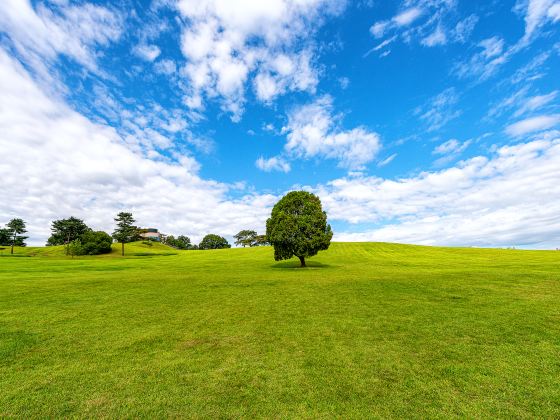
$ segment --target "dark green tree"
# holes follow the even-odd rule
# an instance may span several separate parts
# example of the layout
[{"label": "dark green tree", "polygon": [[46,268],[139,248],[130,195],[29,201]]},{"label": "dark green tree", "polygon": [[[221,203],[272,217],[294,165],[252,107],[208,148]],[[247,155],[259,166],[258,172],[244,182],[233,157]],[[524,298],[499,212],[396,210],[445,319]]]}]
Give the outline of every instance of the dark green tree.
[{"label": "dark green tree", "polygon": [[82,251],[84,255],[98,255],[112,252],[111,251],[111,246],[113,241],[110,235],[105,232],[101,231],[88,231],[83,234],[80,238],[81,245]]},{"label": "dark green tree", "polygon": [[236,240],[235,241],[235,245],[242,245],[243,247],[250,246],[254,246],[254,243],[257,236],[257,232],[253,230],[243,230],[233,236]]},{"label": "dark green tree", "polygon": [[218,235],[212,234],[207,234],[200,243],[198,248],[201,250],[216,249],[231,248],[231,246],[226,239]]},{"label": "dark green tree", "polygon": [[69,251],[68,246],[72,241],[79,240],[82,235],[91,230],[82,220],[71,216],[70,218],[57,220],[53,221],[51,227],[52,234],[47,241],[47,246],[66,245],[66,254],[68,255]]},{"label": "dark green tree", "polygon": [[11,239],[10,230],[6,228],[0,228],[0,246],[7,246],[11,245]]},{"label": "dark green tree", "polygon": [[25,239],[27,239],[27,236],[22,236],[22,234],[27,232],[25,223],[21,218],[16,218],[11,220],[6,226],[10,236],[11,254],[13,254],[14,250],[14,246],[18,245],[19,246],[25,246]]},{"label": "dark green tree", "polygon": [[126,255],[125,254],[125,244],[133,241],[138,238],[138,228],[134,225],[135,221],[131,213],[127,212],[120,212],[114,220],[117,224],[116,228],[112,235],[113,238],[118,242],[122,244],[122,256]]},{"label": "dark green tree", "polygon": [[314,194],[304,191],[294,191],[287,194],[276,203],[266,224],[266,235],[270,244],[274,246],[274,256],[276,261],[289,259],[295,256],[299,258],[301,267],[305,267],[305,258],[315,256],[319,251],[328,249],[333,235],[331,228],[327,221],[327,215],[322,209],[320,199]]},{"label": "dark green tree", "polygon": [[179,235],[176,240],[176,247],[179,249],[186,250],[191,249],[192,245],[190,238],[184,235]]}]

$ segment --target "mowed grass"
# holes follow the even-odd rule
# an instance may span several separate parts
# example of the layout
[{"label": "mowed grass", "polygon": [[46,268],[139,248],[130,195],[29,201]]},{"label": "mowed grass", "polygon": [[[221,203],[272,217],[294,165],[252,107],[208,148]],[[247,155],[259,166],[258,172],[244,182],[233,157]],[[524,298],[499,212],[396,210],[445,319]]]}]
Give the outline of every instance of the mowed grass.
[{"label": "mowed grass", "polygon": [[[46,248],[31,258],[0,257],[0,416],[31,417],[176,417],[209,418],[255,417],[354,418],[426,417],[560,418],[560,252],[437,248],[378,243],[333,243],[330,249],[309,260],[307,269],[297,269],[298,261],[274,262],[271,247],[212,251],[176,251],[164,248],[146,251],[138,244],[127,247],[150,255],[69,258]],[[16,253],[29,255],[34,251],[18,249]]]}]

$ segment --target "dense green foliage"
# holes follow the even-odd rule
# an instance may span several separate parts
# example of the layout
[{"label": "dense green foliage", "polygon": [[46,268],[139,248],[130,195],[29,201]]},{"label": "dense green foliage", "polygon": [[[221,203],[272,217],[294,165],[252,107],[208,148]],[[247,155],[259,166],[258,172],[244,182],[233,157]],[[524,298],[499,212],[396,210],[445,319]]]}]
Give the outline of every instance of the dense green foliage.
[{"label": "dense green foliage", "polygon": [[218,235],[214,234],[207,234],[200,243],[198,248],[201,250],[220,249],[230,248],[231,246],[226,239]]},{"label": "dense green foliage", "polygon": [[125,243],[132,242],[138,240],[139,236],[139,229],[134,225],[135,221],[131,213],[127,212],[120,212],[115,219],[117,226],[112,236],[117,242],[121,243],[122,248],[121,253],[123,257],[125,254]]},{"label": "dense green foliage", "polygon": [[9,221],[6,225],[6,229],[9,240],[9,244],[11,247],[11,252],[13,255],[14,246],[19,246],[26,247],[25,239],[27,239],[27,236],[22,235],[27,232],[25,223],[22,219],[18,218],[14,218]]},{"label": "dense green foliage", "polygon": [[47,246],[54,246],[68,244],[73,241],[79,240],[82,235],[91,230],[82,220],[71,216],[70,218],[57,220],[53,221],[51,227],[51,235],[47,241]]},{"label": "dense green foliage", "polygon": [[[298,261],[271,262],[272,248],[265,247],[198,252],[177,251],[155,242],[152,247],[129,243],[126,258],[119,257],[120,243],[113,253],[95,257],[64,257],[64,247],[16,248],[16,254],[52,256],[28,258],[0,256],[0,414],[16,418],[166,418],[170,417],[233,418],[560,418],[560,322],[560,252],[438,248],[382,244],[334,244],[307,263],[307,269],[296,269]],[[166,249],[176,255],[157,256]]]},{"label": "dense green foliage", "polygon": [[105,232],[101,231],[89,231],[81,235],[80,240],[81,250],[81,254],[76,255],[98,255],[108,253],[110,253],[113,240],[110,235]]},{"label": "dense green foliage", "polygon": [[289,259],[296,255],[300,260],[301,266],[305,266],[305,258],[315,256],[319,251],[328,249],[333,234],[330,226],[327,222],[327,215],[322,209],[320,199],[314,194],[304,191],[294,191],[287,194],[276,203],[266,224],[266,237],[275,250],[274,256],[276,261]]},{"label": "dense green foliage", "polygon": [[163,242],[167,245],[177,249],[185,250],[197,248],[197,246],[192,244],[190,238],[183,235],[179,235],[176,239],[173,235],[169,235],[165,237]]}]

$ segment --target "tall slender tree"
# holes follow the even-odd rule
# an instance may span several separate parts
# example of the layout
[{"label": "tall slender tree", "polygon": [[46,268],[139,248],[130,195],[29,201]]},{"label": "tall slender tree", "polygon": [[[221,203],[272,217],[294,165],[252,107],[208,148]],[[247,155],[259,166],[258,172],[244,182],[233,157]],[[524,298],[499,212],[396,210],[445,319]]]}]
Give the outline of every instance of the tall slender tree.
[{"label": "tall slender tree", "polygon": [[114,220],[117,224],[116,228],[112,235],[114,239],[122,244],[122,256],[126,255],[125,254],[125,244],[134,241],[138,236],[138,228],[134,225],[135,221],[131,213],[127,212],[120,212]]},{"label": "tall slender tree", "polygon": [[28,237],[21,235],[27,232],[25,223],[22,219],[18,218],[14,218],[6,225],[10,233],[11,243],[11,254],[15,253],[14,252],[14,245],[17,243],[21,245],[21,246],[25,246],[24,240]]}]

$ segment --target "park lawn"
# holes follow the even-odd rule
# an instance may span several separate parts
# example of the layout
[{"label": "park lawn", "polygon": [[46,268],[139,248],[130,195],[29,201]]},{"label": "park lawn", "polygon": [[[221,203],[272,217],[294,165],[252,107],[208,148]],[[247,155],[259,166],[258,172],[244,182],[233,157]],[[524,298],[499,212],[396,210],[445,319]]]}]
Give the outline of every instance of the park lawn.
[{"label": "park lawn", "polygon": [[[296,268],[299,261],[275,262],[271,247],[209,251],[177,251],[163,248],[128,256],[64,258],[62,251],[36,257],[0,257],[0,416],[29,417],[255,417],[356,418],[425,417],[560,418],[560,252],[423,247],[382,243],[333,243],[330,249],[309,260],[307,269]],[[30,256],[31,250],[17,249],[16,254]]]}]

